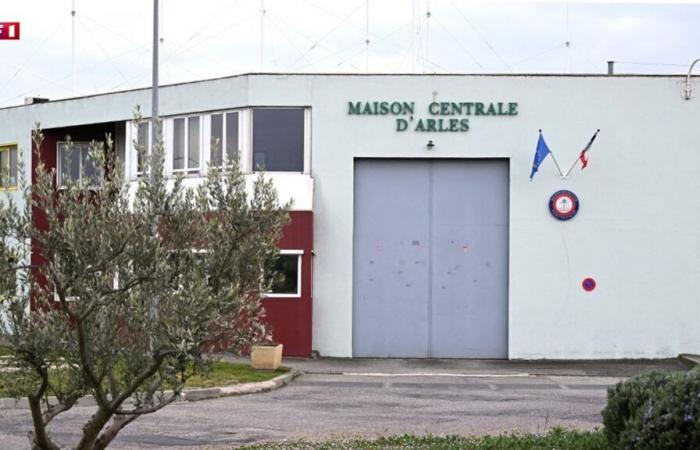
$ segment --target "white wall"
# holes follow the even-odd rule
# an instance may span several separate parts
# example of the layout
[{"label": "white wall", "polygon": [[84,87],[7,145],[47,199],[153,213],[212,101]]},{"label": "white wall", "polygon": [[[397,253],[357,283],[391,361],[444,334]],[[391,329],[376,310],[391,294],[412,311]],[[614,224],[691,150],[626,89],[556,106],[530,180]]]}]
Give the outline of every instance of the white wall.
[{"label": "white wall", "polygon": [[[700,161],[700,100],[685,101],[680,98],[679,78],[599,77],[529,77],[445,76],[367,77],[349,76],[319,80],[314,86],[313,121],[314,133],[313,174],[316,180],[315,227],[314,346],[324,355],[351,356],[353,157],[508,157],[511,165],[510,216],[509,356],[513,358],[627,358],[676,356],[679,352],[700,352],[700,303],[696,297],[700,283],[700,215],[694,207],[693,194],[700,192],[700,178],[696,174]],[[520,114],[515,117],[471,117],[471,130],[466,133],[396,133],[390,117],[346,116],[346,100],[414,100],[422,116],[435,91],[438,101],[518,101]],[[561,181],[550,159],[546,161],[533,182],[528,181],[539,128],[566,171],[597,127],[602,130],[590,153],[590,164],[585,172],[576,171],[570,179]],[[581,202],[580,214],[568,223],[551,218],[546,204],[552,192],[564,188],[577,192]],[[588,275],[596,278],[599,287],[592,293],[583,292],[580,283]],[[429,138],[437,144],[433,151],[425,150]]]},{"label": "white wall", "polygon": [[[352,356],[352,280],[353,158],[362,157],[509,158],[511,170],[510,215],[509,357],[514,358],[626,358],[674,356],[680,352],[700,352],[700,302],[695,298],[700,287],[700,216],[693,199],[700,189],[700,99],[685,101],[680,96],[680,77],[505,76],[293,75],[252,75],[163,88],[161,110],[164,115],[247,106],[310,106],[315,247],[314,272],[314,348],[328,356]],[[145,90],[0,110],[0,142],[17,141],[28,149],[31,123],[38,119],[47,127],[130,119],[133,106],[141,102],[143,112],[150,109],[150,92]],[[347,101],[416,101],[416,116],[425,116],[435,91],[438,101],[518,101],[520,113],[514,117],[470,117],[470,131],[463,133],[396,132],[391,116],[347,116]],[[539,128],[565,171],[597,128],[602,130],[590,153],[590,166],[583,172],[577,169],[569,180],[561,180],[548,158],[532,183],[528,179]],[[578,193],[582,211],[568,223],[551,218],[546,203],[554,191],[565,188]],[[596,278],[599,287],[592,293],[583,292],[579,283],[587,275]],[[430,138],[437,144],[431,152],[424,146]]]}]

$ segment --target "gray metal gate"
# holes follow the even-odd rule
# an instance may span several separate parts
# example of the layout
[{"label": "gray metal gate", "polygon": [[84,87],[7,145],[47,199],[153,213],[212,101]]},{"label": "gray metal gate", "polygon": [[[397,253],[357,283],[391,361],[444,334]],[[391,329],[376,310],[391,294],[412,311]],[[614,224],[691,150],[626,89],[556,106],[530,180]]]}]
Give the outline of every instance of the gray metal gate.
[{"label": "gray metal gate", "polygon": [[359,357],[414,357],[507,358],[508,244],[508,161],[492,159],[464,160],[389,160],[363,159],[355,161],[354,186],[353,322],[353,354]]}]

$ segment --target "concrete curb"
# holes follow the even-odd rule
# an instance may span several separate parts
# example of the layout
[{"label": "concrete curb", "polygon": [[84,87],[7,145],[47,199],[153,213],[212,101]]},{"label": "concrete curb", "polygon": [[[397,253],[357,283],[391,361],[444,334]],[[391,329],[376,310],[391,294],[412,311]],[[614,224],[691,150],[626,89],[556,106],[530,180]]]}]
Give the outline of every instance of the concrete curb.
[{"label": "concrete curb", "polygon": [[267,381],[246,383],[214,388],[192,389],[183,391],[180,401],[196,401],[224,397],[244,395],[271,391],[283,387],[301,374],[299,370],[295,369],[291,369],[286,373]]},{"label": "concrete curb", "polygon": [[[224,397],[244,395],[272,391],[280,388],[286,385],[302,373],[296,369],[290,369],[290,371],[267,381],[245,383],[220,387],[210,388],[187,389],[183,391],[177,401],[197,401]],[[0,410],[19,409],[29,409],[29,405],[26,398],[15,399],[13,398],[0,398]],[[93,406],[97,404],[92,396],[85,396],[79,400],[76,406]],[[48,400],[51,405],[56,402],[56,397],[49,397]]]},{"label": "concrete curb", "polygon": [[700,355],[688,354],[679,354],[678,358],[682,362],[687,365],[692,367],[695,366],[700,366]]}]

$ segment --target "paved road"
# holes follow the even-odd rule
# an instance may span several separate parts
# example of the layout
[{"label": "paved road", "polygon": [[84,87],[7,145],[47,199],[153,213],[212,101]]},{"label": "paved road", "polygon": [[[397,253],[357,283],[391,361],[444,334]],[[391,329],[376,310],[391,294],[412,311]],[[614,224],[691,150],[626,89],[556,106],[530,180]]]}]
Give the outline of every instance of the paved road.
[{"label": "paved road", "polygon": [[[209,448],[228,448],[246,443],[301,438],[321,439],[329,437],[410,433],[455,434],[477,434],[509,432],[513,430],[536,432],[558,425],[587,429],[600,426],[600,411],[604,407],[607,388],[619,379],[608,377],[545,376],[463,376],[445,373],[441,376],[391,375],[374,376],[325,374],[306,374],[279,391],[233,398],[176,403],[155,414],[140,419],[127,427],[113,444],[115,449],[166,449],[205,446]],[[0,410],[0,449],[27,449],[26,433],[30,427],[28,410]],[[92,411],[90,407],[79,407],[61,416],[52,426],[52,434],[58,442],[67,445],[76,442],[76,432]]]}]

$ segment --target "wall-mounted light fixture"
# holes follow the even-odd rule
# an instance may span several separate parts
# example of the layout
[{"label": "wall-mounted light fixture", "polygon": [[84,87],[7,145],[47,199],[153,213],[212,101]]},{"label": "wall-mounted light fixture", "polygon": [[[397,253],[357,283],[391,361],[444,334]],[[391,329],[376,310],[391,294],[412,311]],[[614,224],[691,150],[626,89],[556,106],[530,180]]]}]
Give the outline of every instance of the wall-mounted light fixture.
[{"label": "wall-mounted light fixture", "polygon": [[435,145],[432,140],[429,140],[426,146],[428,150],[432,150],[435,146]]},{"label": "wall-mounted light fixture", "polygon": [[690,100],[694,95],[693,85],[691,79],[692,71],[695,65],[700,62],[700,58],[693,61],[690,66],[686,77],[685,82],[683,85],[682,92],[683,98],[686,100]]}]

